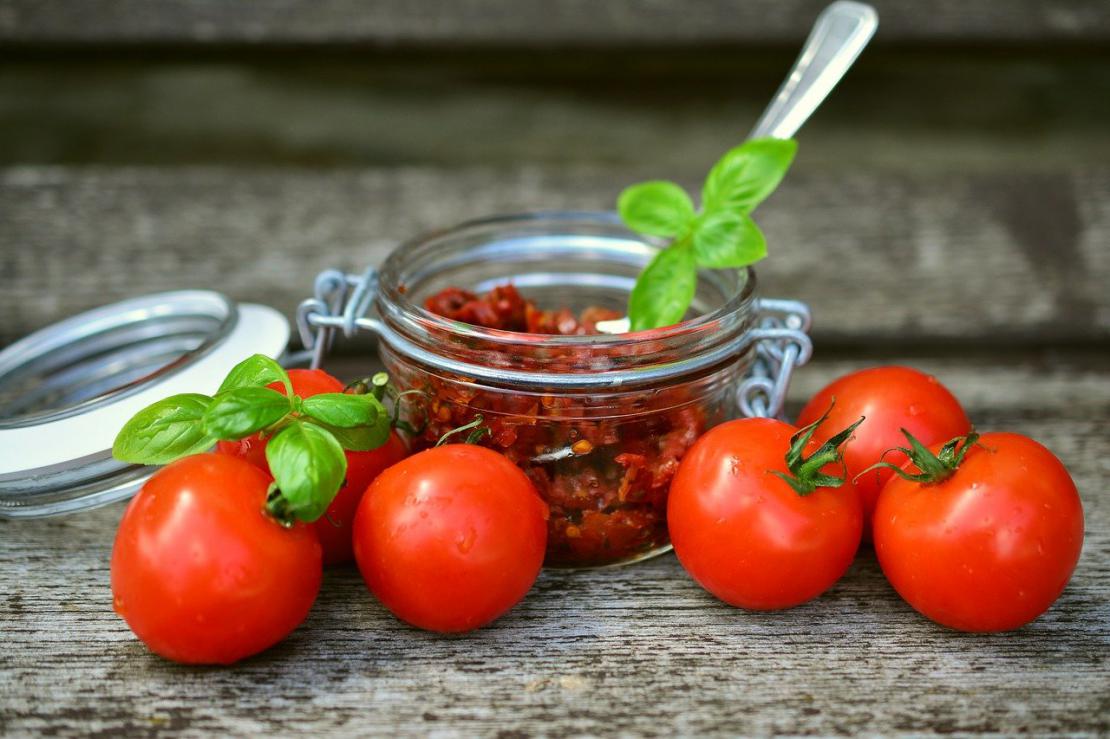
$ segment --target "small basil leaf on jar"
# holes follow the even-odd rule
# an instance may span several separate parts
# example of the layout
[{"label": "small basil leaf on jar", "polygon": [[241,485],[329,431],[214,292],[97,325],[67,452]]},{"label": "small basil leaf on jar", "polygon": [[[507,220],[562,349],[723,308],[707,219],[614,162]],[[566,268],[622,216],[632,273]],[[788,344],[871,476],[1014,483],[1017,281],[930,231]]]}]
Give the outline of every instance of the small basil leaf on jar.
[{"label": "small basil leaf on jar", "polygon": [[277,423],[291,411],[292,405],[290,398],[275,390],[265,387],[241,387],[219,394],[210,405],[204,415],[204,423],[209,433],[221,440],[233,440],[240,439]]},{"label": "small basil leaf on jar", "polygon": [[658,253],[641,274],[630,295],[629,310],[632,331],[636,331],[670,325],[681,321],[696,292],[697,271],[693,251],[689,244],[681,242]]},{"label": "small basil leaf on jar", "polygon": [[797,149],[797,142],[791,139],[764,138],[751,140],[727,152],[711,169],[703,186],[702,207],[706,212],[722,209],[750,212],[776,189],[789,168]]},{"label": "small basil leaf on jar", "polygon": [[297,421],[283,428],[270,439],[266,447],[266,458],[274,479],[289,512],[297,519],[308,522],[314,521],[324,514],[344,481],[348,464],[342,447],[330,432],[316,425]]},{"label": "small basil leaf on jar", "polygon": [[708,214],[699,220],[693,235],[694,256],[698,265],[713,268],[738,268],[750,265],[764,258],[767,254],[767,244],[764,236],[750,216],[741,213],[728,211],[716,211]]},{"label": "small basil leaf on jar", "polygon": [[125,424],[115,439],[112,449],[113,456],[120,461],[136,464],[165,464],[182,457],[203,452],[212,447],[217,440],[209,434],[204,423],[204,416],[213,399],[202,394],[180,394],[163,399],[141,410]]},{"label": "small basil leaf on jar", "polygon": [[617,206],[620,217],[630,229],[643,234],[665,237],[679,237],[687,232],[695,216],[693,203],[685,191],[678,185],[669,181],[649,181],[627,187],[619,196]]},{"label": "small basil leaf on jar", "polygon": [[303,399],[303,412],[315,419],[331,426],[347,428],[374,424],[379,417],[386,415],[385,410],[378,399],[371,394],[322,393]]},{"label": "small basil leaf on jar", "polygon": [[267,385],[273,382],[280,382],[284,385],[287,395],[292,396],[292,388],[290,379],[286,371],[272,358],[259,354],[255,354],[242,361],[231,370],[219,388],[218,394],[244,387],[258,387]]}]

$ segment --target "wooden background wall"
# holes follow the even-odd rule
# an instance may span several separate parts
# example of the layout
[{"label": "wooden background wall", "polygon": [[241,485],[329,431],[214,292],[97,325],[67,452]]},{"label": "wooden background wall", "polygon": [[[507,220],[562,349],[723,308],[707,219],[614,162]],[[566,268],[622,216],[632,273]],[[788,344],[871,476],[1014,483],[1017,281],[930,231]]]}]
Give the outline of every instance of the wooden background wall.
[{"label": "wooden background wall", "polygon": [[[0,344],[80,309],[151,290],[201,285],[292,311],[320,268],[360,268],[422,230],[493,212],[549,208],[609,209],[622,186],[640,178],[669,176],[693,186],[718,154],[741,139],[776,88],[823,2],[810,0],[706,0],[666,3],[631,0],[421,1],[281,0],[221,4],[200,0],[4,0],[0,13]],[[884,345],[946,347],[1108,346],[1110,318],[1110,5],[1104,1],[881,0],[878,41],[804,130],[796,170],[760,212],[773,254],[760,271],[765,293],[806,299],[815,309],[817,339],[826,350]]]}]

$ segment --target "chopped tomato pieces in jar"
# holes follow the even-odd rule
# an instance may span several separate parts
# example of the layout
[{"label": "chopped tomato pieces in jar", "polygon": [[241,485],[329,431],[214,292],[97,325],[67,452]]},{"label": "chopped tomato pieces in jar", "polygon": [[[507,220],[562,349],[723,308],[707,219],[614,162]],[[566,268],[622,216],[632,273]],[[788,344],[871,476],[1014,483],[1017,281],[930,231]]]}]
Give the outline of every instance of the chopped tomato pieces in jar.
[{"label": "chopped tomato pieces in jar", "polygon": [[[444,434],[481,417],[489,432],[479,442],[501,452],[526,472],[550,508],[547,564],[569,566],[600,565],[635,559],[667,545],[666,508],[668,488],[683,455],[705,429],[725,419],[726,392],[696,392],[683,385],[610,394],[602,408],[595,396],[587,394],[547,395],[483,387],[460,377],[428,373],[407,365],[389,368],[401,385],[424,391],[422,412],[413,412],[414,421],[423,424],[413,446],[426,449]],[[423,306],[439,316],[487,328],[538,334],[567,335],[597,335],[596,322],[620,317],[617,311],[592,306],[576,314],[568,309],[542,310],[507,283],[480,295],[451,286],[427,298]],[[571,358],[553,351],[545,367],[554,370],[573,363]],[[490,361],[513,362],[514,358],[493,356]]]},{"label": "chopped tomato pieces in jar", "polygon": [[618,311],[596,307],[586,308],[579,316],[565,308],[554,310],[541,310],[531,301],[524,299],[513,285],[505,284],[494,288],[484,295],[480,295],[454,287],[447,288],[425,300],[425,308],[438,315],[485,328],[540,334],[563,335],[592,335],[600,333],[596,328],[597,322],[616,319],[622,317]]}]

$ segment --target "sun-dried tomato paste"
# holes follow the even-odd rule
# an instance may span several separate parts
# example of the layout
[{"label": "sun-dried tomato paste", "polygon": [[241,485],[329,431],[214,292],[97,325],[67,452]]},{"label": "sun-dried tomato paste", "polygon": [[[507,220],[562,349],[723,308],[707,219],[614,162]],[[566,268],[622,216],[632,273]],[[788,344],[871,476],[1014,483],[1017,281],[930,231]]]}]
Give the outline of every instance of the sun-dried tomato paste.
[{"label": "sun-dried tomato paste", "polygon": [[[597,565],[632,559],[666,544],[666,502],[669,485],[683,455],[707,426],[720,419],[720,409],[681,386],[625,394],[599,412],[590,396],[570,394],[541,395],[483,388],[462,379],[415,372],[400,379],[404,385],[425,390],[427,422],[415,442],[418,449],[432,445],[444,434],[481,416],[490,433],[479,442],[499,450],[526,472],[550,507],[547,563],[559,565]],[[620,317],[616,311],[590,307],[577,315],[568,309],[542,310],[510,285],[501,285],[482,295],[450,287],[425,300],[426,309],[441,316],[486,328],[542,334],[573,335],[597,334],[596,322]],[[559,367],[557,354],[548,366]]]},{"label": "sun-dried tomato paste", "polygon": [[487,328],[540,334],[563,335],[588,335],[601,333],[596,329],[596,322],[620,318],[622,314],[613,310],[595,307],[587,308],[578,316],[566,308],[555,310],[540,310],[532,301],[524,299],[512,284],[497,286],[482,296],[457,288],[447,288],[425,300],[425,309],[444,317]]}]

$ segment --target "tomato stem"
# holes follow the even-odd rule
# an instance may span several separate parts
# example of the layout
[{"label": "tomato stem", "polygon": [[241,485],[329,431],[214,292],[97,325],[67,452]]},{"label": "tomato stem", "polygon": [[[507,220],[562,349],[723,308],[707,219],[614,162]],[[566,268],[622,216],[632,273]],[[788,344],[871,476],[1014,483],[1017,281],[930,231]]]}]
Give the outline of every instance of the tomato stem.
[{"label": "tomato stem", "polygon": [[445,433],[440,437],[435,446],[438,447],[444,445],[449,438],[456,434],[469,431],[464,441],[467,444],[475,444],[484,436],[491,433],[490,429],[482,425],[485,422],[483,416],[479,414],[469,423],[449,431]]},{"label": "tomato stem", "polygon": [[935,455],[906,429],[902,427],[901,432],[908,439],[909,447],[896,447],[885,451],[883,457],[893,451],[901,451],[917,469],[917,473],[908,472],[901,466],[881,460],[861,472],[855,479],[873,470],[882,469],[890,469],[904,479],[927,485],[941,482],[954,474],[970,449],[978,440],[979,434],[973,431],[966,435],[957,436],[944,444]]},{"label": "tomato stem", "polygon": [[416,426],[401,418],[401,402],[406,396],[415,395],[428,396],[425,391],[412,389],[400,392],[391,384],[390,377],[387,372],[378,372],[372,376],[350,382],[344,389],[345,394],[361,395],[372,394],[380,401],[384,403],[386,396],[391,400],[392,409],[390,425],[413,436],[421,434],[429,421],[426,413],[422,424]]},{"label": "tomato stem", "polygon": [[[844,484],[847,478],[847,470],[843,459],[841,446],[847,441],[858,426],[866,419],[862,416],[857,421],[830,438],[807,458],[804,453],[806,448],[820,424],[826,420],[835,405],[835,398],[823,415],[816,421],[798,430],[790,439],[790,447],[785,457],[789,474],[776,471],[771,471],[786,482],[801,496],[808,495],[820,487],[836,488]],[[830,475],[820,471],[830,463],[839,463],[844,469],[844,476]]]},{"label": "tomato stem", "polygon": [[263,512],[285,528],[292,528],[295,518],[287,502],[276,482],[270,484]]}]

